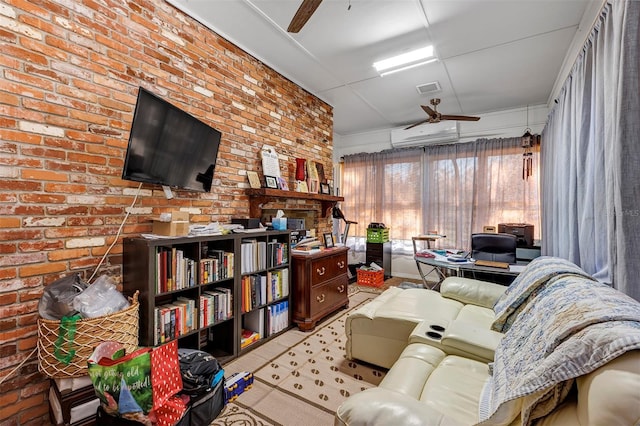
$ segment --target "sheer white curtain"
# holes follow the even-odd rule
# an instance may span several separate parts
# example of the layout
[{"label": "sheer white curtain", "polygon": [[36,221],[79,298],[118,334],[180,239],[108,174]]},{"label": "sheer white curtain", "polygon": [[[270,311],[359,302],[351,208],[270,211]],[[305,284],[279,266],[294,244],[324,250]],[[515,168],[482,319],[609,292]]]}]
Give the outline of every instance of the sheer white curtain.
[{"label": "sheer white curtain", "polygon": [[373,222],[380,222],[391,228],[390,232],[394,241],[410,240],[412,236],[420,233],[422,212],[422,149],[411,149],[345,156],[342,181],[344,198],[342,211],[348,220],[357,221],[357,225],[351,227],[348,245],[357,250],[363,250],[368,225]]},{"label": "sheer white curtain", "polygon": [[606,4],[551,113],[545,129],[541,160],[544,171],[542,179],[543,254],[554,255],[571,260],[599,279],[640,300],[640,239],[638,235],[640,228],[640,60],[639,54],[640,34],[640,2],[619,0]]},{"label": "sheer white curtain", "polygon": [[348,244],[357,250],[363,250],[367,225],[372,222],[382,222],[389,227],[395,254],[412,252],[411,237],[430,231],[437,231],[447,237],[437,242],[440,247],[469,249],[471,232],[482,232],[483,226],[517,222],[534,224],[537,235],[539,229],[538,154],[534,153],[534,175],[525,181],[522,177],[522,151],[520,138],[484,139],[473,142],[345,156],[343,174],[344,213],[347,218],[359,222]]},{"label": "sheer white curtain", "polygon": [[481,232],[484,225],[496,226],[500,223],[526,223],[534,225],[535,239],[539,234],[538,154],[534,153],[533,175],[527,179],[522,178],[523,152],[520,138],[508,138],[504,139],[482,139],[472,143],[457,144],[428,147],[425,151],[425,169],[424,178],[425,192],[423,221],[427,230],[436,230],[447,237],[439,242],[443,246],[469,249],[471,233]]}]

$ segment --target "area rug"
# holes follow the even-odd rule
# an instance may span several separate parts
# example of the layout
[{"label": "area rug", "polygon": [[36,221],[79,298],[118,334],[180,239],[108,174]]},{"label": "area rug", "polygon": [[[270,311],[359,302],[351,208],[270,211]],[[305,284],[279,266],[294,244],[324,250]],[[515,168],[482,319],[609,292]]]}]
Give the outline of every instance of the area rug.
[{"label": "area rug", "polygon": [[[346,337],[344,333],[344,325],[347,314],[375,297],[375,293],[357,292],[350,297],[351,305],[347,310],[340,311],[319,324],[314,331],[303,333],[296,329],[291,330],[274,340],[280,339],[280,342],[274,342],[266,351],[272,350],[280,345],[282,349],[253,370],[254,378],[254,386],[227,405],[221,414],[211,425],[242,425],[331,425],[336,408],[350,395],[378,385],[386,373],[385,369],[363,363],[347,360],[345,356]],[[258,357],[262,347],[244,356]],[[294,341],[288,347],[281,344],[285,341]]]}]

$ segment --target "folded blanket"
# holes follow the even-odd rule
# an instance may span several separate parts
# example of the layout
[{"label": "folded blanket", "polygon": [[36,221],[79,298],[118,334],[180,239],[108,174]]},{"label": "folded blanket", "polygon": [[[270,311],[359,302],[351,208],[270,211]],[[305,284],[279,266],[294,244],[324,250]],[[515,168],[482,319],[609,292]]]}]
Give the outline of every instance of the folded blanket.
[{"label": "folded blanket", "polygon": [[502,419],[516,411],[520,413],[522,424],[527,425],[551,412],[566,396],[575,378],[591,372],[628,351],[640,348],[640,303],[618,291],[585,277],[573,275],[567,275],[553,279],[539,290],[534,303],[529,303],[525,305],[496,349],[492,380],[489,384],[489,407],[485,407],[485,417],[481,418],[482,424],[495,424],[497,419]]},{"label": "folded blanket", "polygon": [[492,325],[492,330],[504,333],[506,333],[512,323],[529,301],[535,299],[537,294],[548,284],[558,277],[566,275],[574,275],[584,277],[591,280],[597,281],[576,265],[564,259],[553,257],[542,256],[535,259],[527,265],[525,269],[520,273],[501,297],[496,302],[494,306],[496,317]]}]

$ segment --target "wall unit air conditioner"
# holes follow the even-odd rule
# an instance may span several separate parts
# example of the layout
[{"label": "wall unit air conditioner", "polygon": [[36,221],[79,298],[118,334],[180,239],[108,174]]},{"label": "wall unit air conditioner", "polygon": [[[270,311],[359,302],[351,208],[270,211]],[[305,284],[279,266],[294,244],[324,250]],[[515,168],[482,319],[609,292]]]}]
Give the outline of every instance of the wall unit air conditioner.
[{"label": "wall unit air conditioner", "polygon": [[447,121],[436,123],[427,123],[408,129],[395,129],[391,131],[391,143],[393,147],[400,147],[419,146],[442,143],[453,142],[459,140],[459,126],[457,121]]}]

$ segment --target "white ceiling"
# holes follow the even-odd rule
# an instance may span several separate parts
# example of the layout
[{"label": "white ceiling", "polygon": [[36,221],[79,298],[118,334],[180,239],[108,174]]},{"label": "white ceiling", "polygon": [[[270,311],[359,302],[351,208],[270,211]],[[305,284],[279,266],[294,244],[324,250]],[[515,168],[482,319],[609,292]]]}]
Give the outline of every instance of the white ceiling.
[{"label": "white ceiling", "polygon": [[[286,29],[302,0],[167,0],[172,4],[334,107],[334,133],[348,135],[374,130],[404,126],[427,118],[420,106],[434,96],[443,99],[438,110],[443,113],[477,115],[549,103],[572,45],[584,43],[585,20],[589,27],[603,0],[325,0],[298,34],[287,33]],[[439,61],[380,78],[372,66],[373,62],[432,43]],[[442,89],[435,94],[420,95],[415,86],[437,81]]]}]

